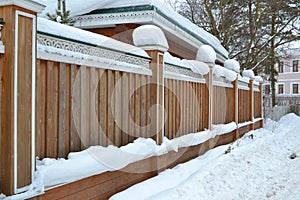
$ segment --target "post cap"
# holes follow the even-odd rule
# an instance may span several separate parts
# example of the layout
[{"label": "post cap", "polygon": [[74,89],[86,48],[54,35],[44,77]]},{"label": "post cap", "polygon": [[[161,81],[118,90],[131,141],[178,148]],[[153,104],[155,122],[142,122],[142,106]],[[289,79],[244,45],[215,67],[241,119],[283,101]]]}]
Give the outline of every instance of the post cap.
[{"label": "post cap", "polygon": [[141,48],[145,50],[158,50],[164,52],[166,52],[169,48],[169,46],[167,40],[163,31],[158,27],[154,25],[144,25],[137,28],[133,31],[133,39],[134,45]]}]

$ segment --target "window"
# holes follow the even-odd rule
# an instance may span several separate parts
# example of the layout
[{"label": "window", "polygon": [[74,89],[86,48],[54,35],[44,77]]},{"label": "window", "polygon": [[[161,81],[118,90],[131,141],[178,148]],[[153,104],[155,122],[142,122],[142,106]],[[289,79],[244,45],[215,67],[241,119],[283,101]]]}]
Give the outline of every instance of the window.
[{"label": "window", "polygon": [[293,60],[293,72],[298,72],[298,60]]},{"label": "window", "polygon": [[292,90],[293,94],[298,94],[299,90],[298,89],[298,84],[292,84]]},{"label": "window", "polygon": [[268,95],[270,94],[270,85],[265,85],[265,94]]},{"label": "window", "polygon": [[279,73],[283,73],[284,71],[283,67],[284,69],[284,65],[283,61],[280,61],[279,64],[279,70],[278,68]]},{"label": "window", "polygon": [[278,94],[283,94],[284,90],[284,85],[283,84],[279,84],[278,87]]}]

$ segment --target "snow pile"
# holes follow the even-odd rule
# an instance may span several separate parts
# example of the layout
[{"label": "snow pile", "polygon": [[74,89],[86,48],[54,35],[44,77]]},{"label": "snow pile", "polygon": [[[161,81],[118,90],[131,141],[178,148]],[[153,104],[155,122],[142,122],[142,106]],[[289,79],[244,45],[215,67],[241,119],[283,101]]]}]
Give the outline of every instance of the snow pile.
[{"label": "snow pile", "polygon": [[140,48],[121,42],[110,38],[105,36],[94,33],[58,23],[42,18],[38,18],[38,20],[37,27],[39,32],[50,34],[57,36],[75,40],[94,45],[117,51],[120,51],[126,53],[130,53],[139,56],[147,58],[149,58],[148,54],[143,50]]},{"label": "snow pile", "polygon": [[259,82],[257,83],[262,83],[263,82],[263,78],[260,76],[254,76],[254,81]]},{"label": "snow pile", "polygon": [[239,61],[237,61],[233,59],[228,59],[230,60],[226,60],[224,63],[224,67],[228,69],[236,72],[237,73],[241,72],[240,71],[240,66],[238,62]]},{"label": "snow pile", "polygon": [[195,60],[191,60],[181,59],[177,57],[172,56],[169,52],[165,52],[164,55],[164,62],[170,64],[171,64],[189,69],[191,69],[194,73],[198,73],[199,74],[204,75],[209,73],[209,68],[208,64]]},{"label": "snow pile", "polygon": [[216,53],[215,51],[211,46],[207,45],[203,45],[198,49],[196,57],[196,60],[207,63],[211,63],[214,64],[216,59]]},{"label": "snow pile", "polygon": [[188,63],[181,59],[177,57],[173,56],[168,52],[165,52],[164,55],[164,62],[167,63],[178,66],[190,69],[190,67]]},{"label": "snow pile", "polygon": [[249,83],[250,79],[249,77],[244,77],[239,74],[238,75],[238,80],[246,83]]},{"label": "snow pile", "polygon": [[[86,1],[82,4],[82,0],[74,0],[70,1],[67,1],[66,6],[68,11],[69,9],[71,17],[80,15],[88,13],[94,10],[101,9],[106,9],[128,7],[130,6],[133,7],[149,5],[152,5],[170,19],[174,19],[181,25],[204,40],[209,44],[217,49],[221,53],[226,57],[228,56],[227,50],[223,47],[218,39],[214,36],[203,29],[199,27],[173,10],[171,7],[159,0],[120,0],[116,1],[110,0],[92,0]],[[45,9],[39,16],[46,18],[46,13],[54,14],[57,6],[56,0],[33,0],[39,3],[46,5]]]},{"label": "snow pile", "polygon": [[185,62],[189,65],[191,70],[195,73],[202,74],[200,75],[204,75],[208,74],[210,69],[208,64],[206,64],[206,63],[195,60],[185,60]]},{"label": "snow pile", "polygon": [[135,185],[111,197],[110,200],[127,199],[163,200],[200,199],[232,199],[236,200],[243,199],[285,199],[292,200],[300,198],[298,187],[300,183],[300,136],[299,132],[300,126],[300,117],[293,114],[286,115],[278,122],[267,120],[265,128],[249,132],[242,138],[232,144],[218,147],[209,151],[202,156],[185,163],[178,165],[172,169],[165,170],[157,176]]},{"label": "snow pile", "polygon": [[166,52],[169,48],[169,46],[166,38],[163,31],[158,27],[153,25],[144,25],[137,28],[133,31],[133,39],[134,45],[142,48],[146,50],[160,50],[164,52]]},{"label": "snow pile", "polygon": [[234,122],[227,124],[212,125],[212,131],[207,130],[197,133],[193,133],[170,140],[164,136],[162,145],[157,145],[153,139],[149,138],[138,138],[133,142],[119,148],[111,145],[107,147],[97,146],[93,146],[83,151],[69,154],[67,159],[59,158],[61,159],[45,158],[42,160],[37,160],[36,166],[35,179],[33,183],[29,187],[29,191],[21,194],[10,197],[10,199],[24,199],[31,195],[36,195],[43,192],[47,188],[67,183],[108,171],[112,171],[121,169],[131,163],[153,156],[157,156],[165,154],[171,151],[178,151],[179,148],[192,146],[200,144],[219,135],[225,134],[235,130],[237,126]]},{"label": "snow pile", "polygon": [[232,81],[236,80],[237,76],[237,73],[227,69],[221,66],[217,65],[216,64],[213,68],[213,74],[218,78],[225,78],[227,80],[232,82]]},{"label": "snow pile", "polygon": [[253,70],[249,69],[248,70],[244,70],[242,73],[243,77],[247,77],[253,80],[255,77]]}]

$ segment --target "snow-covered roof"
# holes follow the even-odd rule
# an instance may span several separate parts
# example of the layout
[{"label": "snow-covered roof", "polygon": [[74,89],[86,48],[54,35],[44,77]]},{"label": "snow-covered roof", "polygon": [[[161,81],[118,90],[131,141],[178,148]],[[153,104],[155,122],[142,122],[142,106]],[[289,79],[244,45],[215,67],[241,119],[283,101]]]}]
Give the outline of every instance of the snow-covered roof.
[{"label": "snow-covered roof", "polygon": [[94,33],[69,26],[58,23],[39,17],[37,21],[37,25],[38,33],[58,37],[62,39],[66,39],[68,40],[80,42],[84,44],[88,44],[91,46],[99,47],[123,53],[148,59],[150,58],[148,54],[142,49],[113,39],[105,36]]},{"label": "snow-covered roof", "polygon": [[[228,51],[223,47],[218,39],[179,14],[170,7],[159,0],[120,0],[116,1],[110,0],[87,0],[82,3],[82,0],[73,0],[67,2],[67,9],[71,11],[71,17],[82,15],[100,15],[110,13],[139,12],[143,11],[145,12],[149,11],[149,12],[153,11],[150,16],[142,16],[138,15],[134,16],[137,23],[144,24],[154,24],[159,26],[165,30],[163,31],[168,31],[181,37],[188,43],[198,49],[203,44],[207,44],[213,47],[218,54],[218,58],[224,61],[224,58],[228,58]],[[35,0],[48,6],[40,16],[45,17],[47,13],[54,13],[56,6],[56,0]],[[109,19],[104,19],[98,18],[94,21],[99,25],[105,23],[110,24]],[[129,23],[127,17],[118,17],[118,23]],[[77,18],[79,27],[83,27],[83,20],[78,20]],[[91,18],[84,20],[90,22]]]}]

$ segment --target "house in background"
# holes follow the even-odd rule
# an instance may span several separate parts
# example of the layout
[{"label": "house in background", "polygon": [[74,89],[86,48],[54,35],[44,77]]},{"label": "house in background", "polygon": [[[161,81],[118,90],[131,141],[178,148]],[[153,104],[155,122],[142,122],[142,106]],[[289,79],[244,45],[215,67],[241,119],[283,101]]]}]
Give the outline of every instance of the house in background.
[{"label": "house in background", "polygon": [[286,52],[286,56],[282,56],[278,65],[278,79],[276,91],[276,94],[281,95],[296,95],[300,93],[300,72],[299,68],[300,54],[300,48],[293,48],[295,49],[291,49]]},{"label": "house in background", "polygon": [[[293,105],[300,104],[300,71],[299,67],[300,63],[300,48],[293,48],[283,52],[280,56],[279,62],[276,69],[278,73],[276,87],[276,105],[280,106],[283,105]],[[264,107],[272,107],[271,91],[271,87],[269,81],[264,84]]]}]

